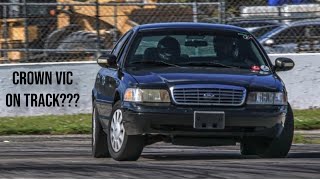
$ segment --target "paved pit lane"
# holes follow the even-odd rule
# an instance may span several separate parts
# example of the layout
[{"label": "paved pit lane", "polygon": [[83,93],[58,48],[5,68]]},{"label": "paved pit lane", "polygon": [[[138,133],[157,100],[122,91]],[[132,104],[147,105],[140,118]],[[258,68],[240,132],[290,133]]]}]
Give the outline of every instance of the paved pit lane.
[{"label": "paved pit lane", "polygon": [[169,144],[159,143],[145,148],[141,158],[136,162],[118,162],[108,158],[104,159],[95,159],[91,157],[91,140],[89,135],[72,135],[70,136],[0,136],[0,178],[320,178],[320,145],[294,145],[288,158],[282,159],[263,159],[253,156],[242,157],[239,153],[239,146],[221,147],[196,147],[176,146]]}]

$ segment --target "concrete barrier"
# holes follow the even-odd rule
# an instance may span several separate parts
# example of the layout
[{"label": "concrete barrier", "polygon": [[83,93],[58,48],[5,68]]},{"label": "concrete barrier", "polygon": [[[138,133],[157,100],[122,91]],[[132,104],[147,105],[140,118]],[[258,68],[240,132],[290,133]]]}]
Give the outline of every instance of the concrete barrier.
[{"label": "concrete barrier", "polygon": [[278,73],[284,82],[286,86],[289,95],[288,97],[291,104],[293,108],[298,109],[320,108],[320,54],[317,53],[313,54],[277,54],[269,55],[270,59],[274,62],[277,57],[287,57],[293,59],[295,63],[295,67],[293,70],[286,72],[280,72]]},{"label": "concrete barrier", "polygon": [[[67,62],[65,63],[52,63],[30,64],[16,64],[0,65],[1,72],[0,83],[0,116],[26,116],[50,114],[66,114],[91,113],[91,91],[94,84],[95,77],[100,67],[94,62]],[[289,93],[289,101],[295,109],[320,108],[320,54],[307,54],[301,55],[291,54],[283,55],[269,55],[273,62],[276,57],[284,56],[291,58],[295,61],[296,65],[294,70],[287,72],[280,72],[279,74],[285,83]],[[6,94],[10,93],[38,93],[80,93],[80,98],[78,103],[78,107],[40,107],[24,107],[24,101],[21,102],[21,107],[6,107]],[[14,85],[12,74],[15,71],[22,71],[26,72],[31,71],[73,71],[73,85],[58,85],[54,83],[51,85]]]},{"label": "concrete barrier", "polygon": [[[95,62],[74,62],[72,63],[54,63],[28,64],[6,65],[0,65],[1,72],[0,83],[0,110],[1,108],[0,116],[27,116],[49,114],[66,114],[91,113],[91,91],[93,87],[95,81],[95,77],[97,73],[100,68]],[[38,93],[36,94],[44,93],[42,94],[51,93],[80,93],[80,98],[78,102],[78,107],[67,107],[69,106],[61,107],[25,107],[25,101],[21,101],[21,107],[6,107],[6,94],[9,93]],[[51,85],[14,85],[12,79],[13,81],[12,73],[15,71],[22,71],[26,72],[31,71],[69,71],[73,72],[73,85],[57,85],[55,82]]]}]

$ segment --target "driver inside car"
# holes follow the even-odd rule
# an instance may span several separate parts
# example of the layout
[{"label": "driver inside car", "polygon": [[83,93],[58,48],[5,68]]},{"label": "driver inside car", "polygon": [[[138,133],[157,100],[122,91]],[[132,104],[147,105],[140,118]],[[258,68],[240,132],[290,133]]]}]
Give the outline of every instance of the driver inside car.
[{"label": "driver inside car", "polygon": [[245,65],[250,67],[256,63],[251,60],[250,59],[250,53],[247,52],[246,49],[240,47],[248,47],[243,44],[247,42],[243,41],[239,41],[231,38],[217,37],[214,40],[214,48],[216,52],[218,60],[219,63],[228,64],[232,64]]},{"label": "driver inside car", "polygon": [[181,57],[181,53],[180,44],[175,38],[168,36],[166,36],[159,41],[157,47],[160,60],[163,61],[173,63],[177,62]]},{"label": "driver inside car", "polygon": [[238,58],[239,54],[239,48],[237,47],[237,43],[231,39],[222,37],[218,37],[214,38],[214,48],[216,52],[218,59],[221,60],[225,61],[226,60],[229,62],[233,60],[234,59]]}]

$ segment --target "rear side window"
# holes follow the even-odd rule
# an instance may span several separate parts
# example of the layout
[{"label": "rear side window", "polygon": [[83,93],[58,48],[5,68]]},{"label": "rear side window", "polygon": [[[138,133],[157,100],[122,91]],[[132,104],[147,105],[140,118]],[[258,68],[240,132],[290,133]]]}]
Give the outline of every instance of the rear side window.
[{"label": "rear side window", "polygon": [[320,35],[320,25],[310,25],[312,26],[307,26],[305,32],[306,37],[319,37]]}]

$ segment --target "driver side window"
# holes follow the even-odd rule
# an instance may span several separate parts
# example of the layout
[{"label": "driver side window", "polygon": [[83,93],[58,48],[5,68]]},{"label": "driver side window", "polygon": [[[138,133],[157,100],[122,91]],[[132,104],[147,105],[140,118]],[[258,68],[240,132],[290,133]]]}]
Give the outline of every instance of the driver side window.
[{"label": "driver side window", "polygon": [[275,44],[284,44],[297,43],[297,38],[303,37],[304,35],[305,27],[303,26],[299,26],[295,27],[289,28],[279,33],[275,38]]}]

